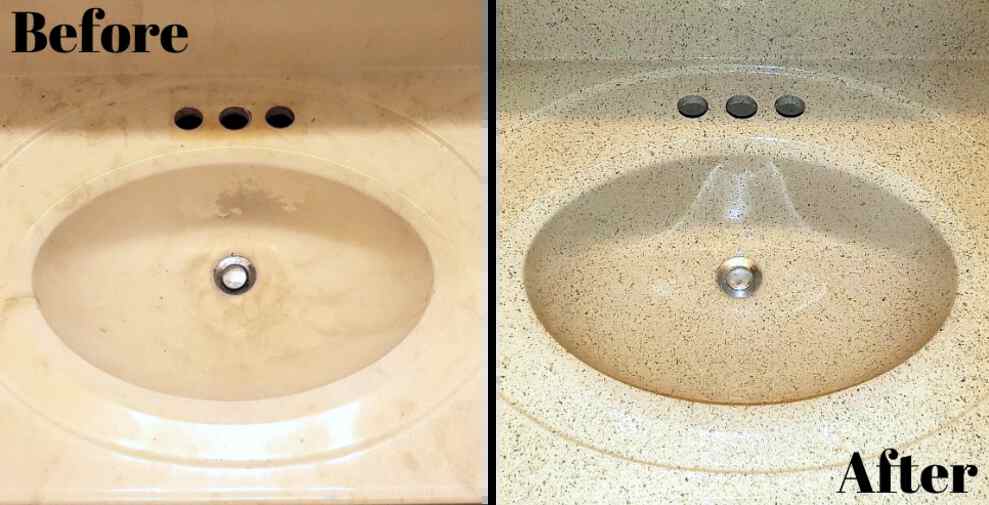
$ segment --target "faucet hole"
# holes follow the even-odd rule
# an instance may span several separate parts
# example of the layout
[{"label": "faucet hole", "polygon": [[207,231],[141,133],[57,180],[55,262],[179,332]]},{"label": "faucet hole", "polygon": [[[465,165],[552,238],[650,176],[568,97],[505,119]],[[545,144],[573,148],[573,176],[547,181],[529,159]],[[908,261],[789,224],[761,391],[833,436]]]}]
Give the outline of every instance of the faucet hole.
[{"label": "faucet hole", "polygon": [[785,95],[778,98],[775,102],[775,109],[781,116],[789,118],[794,118],[803,114],[806,108],[804,100],[797,96],[791,95]]},{"label": "faucet hole", "polygon": [[729,98],[726,103],[726,111],[732,116],[739,119],[746,119],[755,115],[758,110],[758,106],[756,101],[753,97],[745,95],[736,95]]},{"label": "faucet hole", "polygon": [[221,112],[219,116],[219,121],[226,129],[233,130],[241,130],[249,124],[251,117],[249,111],[242,107],[228,107]]},{"label": "faucet hole", "polygon": [[177,111],[174,116],[174,124],[179,128],[185,130],[192,130],[197,128],[203,124],[203,114],[198,109],[191,107],[184,107]]},{"label": "faucet hole", "polygon": [[285,128],[293,124],[295,117],[293,112],[290,108],[283,106],[274,106],[268,110],[265,117],[266,121],[271,127],[280,129]]},{"label": "faucet hole", "polygon": [[702,116],[707,112],[709,107],[706,99],[697,95],[688,95],[679,99],[677,103],[677,108],[681,115],[688,118],[697,118]]}]

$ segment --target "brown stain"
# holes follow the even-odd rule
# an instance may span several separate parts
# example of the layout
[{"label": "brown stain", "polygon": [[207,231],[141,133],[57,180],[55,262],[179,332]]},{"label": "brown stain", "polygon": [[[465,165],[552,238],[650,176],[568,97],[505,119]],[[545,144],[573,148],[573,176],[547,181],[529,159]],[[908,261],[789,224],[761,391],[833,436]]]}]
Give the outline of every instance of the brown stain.
[{"label": "brown stain", "polygon": [[223,192],[217,196],[215,203],[217,211],[217,216],[224,218],[241,216],[250,217],[255,215],[270,216],[277,216],[281,214],[293,213],[299,210],[299,204],[290,200],[286,197],[264,188],[254,180],[248,179],[239,181],[237,188]]},{"label": "brown stain", "polygon": [[413,453],[409,452],[403,452],[401,458],[402,465],[412,472],[418,472],[421,466],[417,458]]}]

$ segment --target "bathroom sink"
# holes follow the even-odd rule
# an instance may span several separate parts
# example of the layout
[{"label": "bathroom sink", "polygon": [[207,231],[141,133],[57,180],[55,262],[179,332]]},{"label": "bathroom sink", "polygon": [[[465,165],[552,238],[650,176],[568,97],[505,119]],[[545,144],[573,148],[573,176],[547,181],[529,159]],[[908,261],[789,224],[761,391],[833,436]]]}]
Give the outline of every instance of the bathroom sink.
[{"label": "bathroom sink", "polygon": [[[749,404],[794,401],[833,392],[868,380],[902,363],[937,333],[954,302],[957,274],[952,251],[929,221],[909,203],[886,189],[837,169],[797,160],[736,156],[711,156],[660,163],[629,172],[587,191],[558,211],[536,236],[526,257],[525,280],[528,296],[542,324],[565,349],[600,371],[633,386],[669,396],[702,402]],[[749,297],[735,299],[721,290],[714,273],[723,260],[739,255],[757,264],[762,281]]]},{"label": "bathroom sink", "polygon": [[[842,483],[854,454],[861,457],[875,486],[877,456],[892,447],[916,465],[989,465],[989,339],[989,209],[985,195],[989,182],[989,49],[985,3],[959,1],[915,3],[736,1],[551,2],[498,1],[498,220],[497,337],[499,502],[529,505],[567,503],[792,504],[857,503],[864,498]],[[877,501],[989,503],[989,485],[972,486],[965,494],[901,493],[894,470],[891,489]]]},{"label": "bathroom sink", "polygon": [[[0,369],[0,441],[6,457],[0,463],[0,503],[458,503],[479,503],[487,495],[484,297],[484,199],[480,4],[450,0],[428,9],[405,3],[383,12],[365,2],[298,0],[277,3],[110,2],[103,24],[181,23],[188,28],[188,51],[111,54],[5,53],[0,80]],[[44,12],[49,27],[77,20],[87,6],[60,4],[23,7]],[[333,47],[334,51],[306,51],[305,47]]]},{"label": "bathroom sink", "polygon": [[[606,502],[662,503],[675,494],[685,503],[733,502],[753,496],[783,503],[821,502],[818,497],[833,496],[853,451],[868,459],[891,446],[935,461],[978,460],[956,444],[959,431],[982,434],[989,356],[984,334],[989,215],[982,196],[987,158],[984,117],[940,96],[940,101],[902,91],[900,65],[794,63],[775,65],[720,63],[701,60],[684,63],[596,61],[515,61],[503,63],[499,95],[498,385],[503,476],[512,476],[499,490],[512,503]],[[727,113],[729,96],[749,94],[760,111],[742,120]],[[802,97],[807,110],[797,118],[776,113],[773,101],[786,94]],[[685,117],[677,108],[682,96],[704,96],[711,107],[700,117]],[[559,489],[544,482],[580,482],[574,489]],[[944,63],[941,76],[959,70]]]},{"label": "bathroom sink", "polygon": [[[169,172],[134,181],[99,196],[63,220],[42,245],[34,267],[34,287],[40,308],[55,333],[74,351],[100,369],[138,386],[173,395],[212,400],[251,400],[297,393],[327,384],[360,370],[388,353],[412,330],[428,305],[434,274],[427,246],[409,223],[383,204],[351,188],[328,179],[283,168],[248,164],[217,164]],[[234,296],[216,288],[212,280],[213,265],[232,251],[251,260],[258,277],[251,289]]]},{"label": "bathroom sink", "polygon": [[[3,166],[4,241],[0,286],[0,381],[9,410],[24,412],[24,424],[46,430],[41,442],[15,450],[39,457],[80,443],[79,455],[131,475],[151,489],[166,489],[177,503],[199,499],[224,480],[232,496],[297,498],[350,503],[350,493],[367,493],[372,502],[405,499],[469,502],[482,498],[483,466],[471,464],[483,439],[481,388],[483,339],[480,332],[481,228],[481,182],[474,167],[454,147],[462,126],[445,125],[455,143],[437,143],[435,133],[374,101],[351,93],[350,84],[285,83],[261,78],[247,86],[228,79],[147,82],[61,112],[49,127],[15,149]],[[68,504],[116,492],[117,484],[95,476],[83,490],[64,480],[37,481],[42,463],[24,464],[30,483],[7,488],[11,497],[42,488]],[[255,116],[242,130],[225,127],[219,114],[233,102]],[[264,112],[288,100],[295,123],[281,130],[267,124]],[[191,105],[203,113],[203,125],[187,130],[172,124],[177,112]],[[465,467],[419,464],[418,457],[441,452]],[[400,483],[380,481],[370,469],[391,468],[394,458]],[[462,187],[457,199],[426,197],[436,187]],[[459,440],[453,449],[437,449],[435,428]],[[457,424],[449,427],[446,410],[455,404]],[[335,478],[320,474],[332,465]],[[465,411],[477,422],[461,422]]]}]

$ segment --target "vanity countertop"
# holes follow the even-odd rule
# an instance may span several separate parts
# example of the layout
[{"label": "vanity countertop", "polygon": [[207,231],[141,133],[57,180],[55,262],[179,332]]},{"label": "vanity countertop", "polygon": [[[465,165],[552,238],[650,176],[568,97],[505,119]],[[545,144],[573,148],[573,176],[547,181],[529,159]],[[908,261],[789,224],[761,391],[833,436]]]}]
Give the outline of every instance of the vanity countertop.
[{"label": "vanity countertop", "polygon": [[[773,60],[771,64],[721,63],[706,59],[668,61],[568,60],[539,59],[499,62],[497,127],[499,267],[497,355],[498,498],[508,503],[845,503],[855,500],[855,493],[837,494],[853,451],[859,451],[871,469],[883,447],[894,447],[917,464],[972,464],[980,468],[959,502],[982,503],[989,499],[984,473],[989,471],[988,376],[979,363],[989,355],[983,342],[988,315],[975,307],[989,304],[989,294],[965,265],[989,246],[989,213],[983,196],[989,180],[989,65],[982,60],[888,59]],[[952,310],[968,324],[949,325],[903,364],[860,385],[820,397],[772,405],[717,405],[678,400],[631,387],[590,367],[561,346],[538,321],[525,289],[525,257],[534,236],[566,203],[629,167],[671,157],[695,155],[705,145],[728,149],[728,138],[743,138],[772,152],[798,156],[790,144],[839,146],[821,159],[830,164],[850,166],[865,157],[899,178],[888,184],[932,188],[952,215],[960,216],[953,248],[959,267],[959,286]],[[723,112],[725,98],[736,93],[755,95],[763,109],[750,121],[733,120]],[[789,91],[807,98],[807,113],[787,122],[772,111],[772,98]],[[684,119],[676,113],[676,97],[691,94],[706,95],[712,109],[699,120]],[[949,497],[917,493],[910,502],[934,503]],[[657,153],[640,155],[627,152],[651,144]],[[903,498],[895,494],[874,497],[887,504]],[[506,27],[502,37],[522,37]],[[952,345],[966,349],[960,354],[945,350]],[[524,52],[508,43],[516,58]],[[655,94],[642,91],[655,83]],[[541,46],[520,44],[533,51]]]}]

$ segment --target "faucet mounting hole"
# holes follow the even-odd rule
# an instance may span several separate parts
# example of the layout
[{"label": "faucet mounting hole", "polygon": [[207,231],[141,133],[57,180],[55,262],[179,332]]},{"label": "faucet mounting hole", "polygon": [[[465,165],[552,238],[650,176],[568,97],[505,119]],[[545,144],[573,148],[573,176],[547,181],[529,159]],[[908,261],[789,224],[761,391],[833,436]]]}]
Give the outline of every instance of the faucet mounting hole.
[{"label": "faucet mounting hole", "polygon": [[271,127],[281,129],[292,125],[295,119],[294,113],[290,108],[282,106],[275,106],[268,110],[265,117],[266,121]]},{"label": "faucet mounting hole", "polygon": [[681,115],[690,118],[697,118],[703,116],[708,110],[708,103],[706,99],[697,95],[688,95],[679,99],[677,103],[677,108]]},{"label": "faucet mounting hole", "polygon": [[179,128],[185,130],[192,130],[197,128],[203,124],[203,114],[198,109],[191,107],[184,107],[177,111],[174,116],[174,124]]},{"label": "faucet mounting hole", "polygon": [[734,95],[727,100],[726,105],[726,111],[732,116],[739,119],[744,119],[754,116],[758,110],[758,105],[756,101],[753,97],[745,95]]},{"label": "faucet mounting hole", "polygon": [[251,115],[249,111],[242,107],[228,107],[221,112],[219,116],[219,121],[221,125],[230,130],[238,130],[242,129],[248,125],[251,119]]}]

